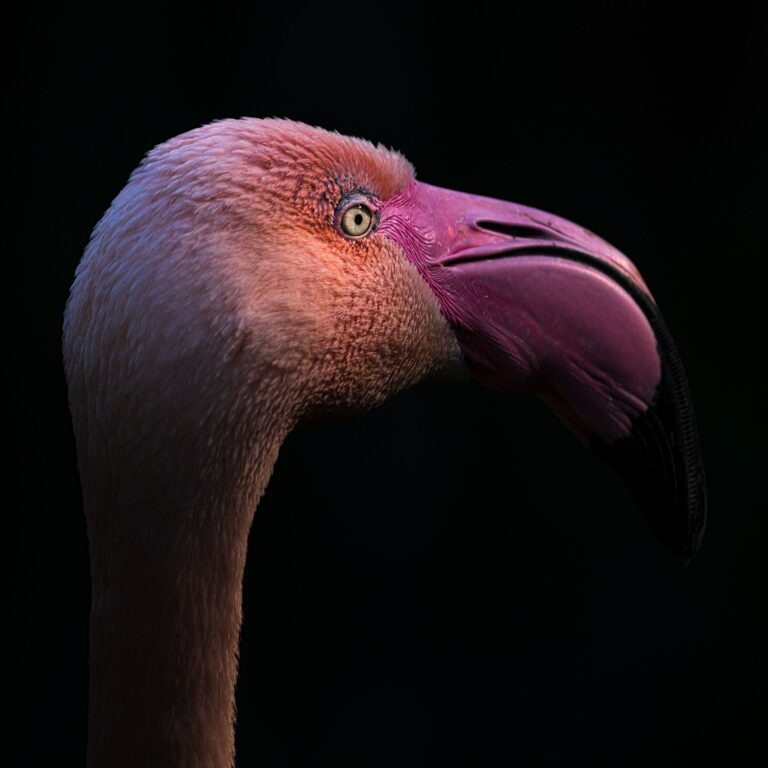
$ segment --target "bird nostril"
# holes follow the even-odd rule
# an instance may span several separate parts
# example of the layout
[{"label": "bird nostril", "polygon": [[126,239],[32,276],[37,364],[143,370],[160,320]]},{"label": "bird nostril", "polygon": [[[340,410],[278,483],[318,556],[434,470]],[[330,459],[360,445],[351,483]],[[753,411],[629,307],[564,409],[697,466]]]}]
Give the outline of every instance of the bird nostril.
[{"label": "bird nostril", "polygon": [[556,235],[544,229],[532,226],[516,225],[507,224],[491,221],[481,220],[476,223],[480,228],[516,238],[541,239],[556,239]]}]

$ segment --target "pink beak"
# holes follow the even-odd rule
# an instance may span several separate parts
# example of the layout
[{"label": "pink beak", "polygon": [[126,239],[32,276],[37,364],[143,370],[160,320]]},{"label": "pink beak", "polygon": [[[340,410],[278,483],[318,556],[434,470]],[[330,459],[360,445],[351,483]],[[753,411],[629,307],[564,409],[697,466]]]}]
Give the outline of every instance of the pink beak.
[{"label": "pink beak", "polygon": [[633,264],[615,248],[585,229],[549,213],[511,203],[443,189],[414,181],[403,195],[388,202],[382,212],[379,231],[399,243],[436,294],[445,315],[455,331],[472,375],[486,385],[503,390],[536,392],[597,453],[624,477],[652,529],[665,545],[690,557],[700,544],[706,517],[706,489],[696,426],[684,370],[673,341],[649,291]]}]

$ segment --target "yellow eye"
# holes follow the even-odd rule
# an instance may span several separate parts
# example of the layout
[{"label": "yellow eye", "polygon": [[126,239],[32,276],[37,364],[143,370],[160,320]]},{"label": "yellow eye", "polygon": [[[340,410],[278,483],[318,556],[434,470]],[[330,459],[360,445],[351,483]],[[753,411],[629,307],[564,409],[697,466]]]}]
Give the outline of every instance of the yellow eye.
[{"label": "yellow eye", "polygon": [[367,234],[371,229],[374,222],[374,218],[373,214],[369,208],[363,204],[356,204],[351,206],[343,213],[340,223],[342,229],[345,234],[351,237],[361,237]]}]

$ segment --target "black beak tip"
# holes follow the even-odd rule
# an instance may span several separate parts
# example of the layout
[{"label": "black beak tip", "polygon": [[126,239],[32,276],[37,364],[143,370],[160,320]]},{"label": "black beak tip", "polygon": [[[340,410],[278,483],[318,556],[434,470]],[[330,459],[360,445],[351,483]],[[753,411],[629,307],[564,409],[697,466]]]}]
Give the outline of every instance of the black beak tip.
[{"label": "black beak tip", "polygon": [[[648,409],[636,419],[628,435],[611,444],[596,439],[591,442],[592,449],[622,477],[635,499],[647,523],[659,541],[668,549],[684,557],[689,564],[700,547],[706,525],[707,511],[706,482],[695,420],[686,381],[679,365],[676,371],[667,366],[662,366],[662,377],[654,401]],[[674,373],[683,377],[674,381]]]}]

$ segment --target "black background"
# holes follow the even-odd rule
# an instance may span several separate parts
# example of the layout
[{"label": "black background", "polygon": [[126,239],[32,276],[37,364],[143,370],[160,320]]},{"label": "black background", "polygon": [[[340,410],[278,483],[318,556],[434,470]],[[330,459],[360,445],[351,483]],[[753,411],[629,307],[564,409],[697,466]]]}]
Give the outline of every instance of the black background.
[{"label": "black background", "polygon": [[6,144],[7,263],[15,270],[5,287],[10,422],[20,424],[8,486],[6,560],[11,566],[5,693],[19,717],[9,738],[21,765],[82,763],[86,735],[88,578],[87,544],[60,355],[61,318],[66,294],[90,231],[143,154],[158,142],[218,117],[284,116],[395,146],[409,156],[423,181],[538,206],[577,221],[614,243],[634,260],[650,284],[683,353],[698,413],[710,490],[710,524],[701,552],[688,568],[655,543],[621,484],[534,399],[504,397],[472,384],[426,383],[357,419],[296,432],[286,443],[251,533],[238,692],[237,755],[242,766],[693,765],[713,757],[746,766],[766,754],[768,614],[765,367],[766,193],[766,29],[753,6],[728,4],[690,14],[645,4],[581,3],[566,9],[531,3],[496,8],[476,1],[445,9],[414,2],[399,10],[389,3],[229,8],[146,13],[129,6],[87,12],[30,10],[15,31],[7,118],[16,140]]}]

